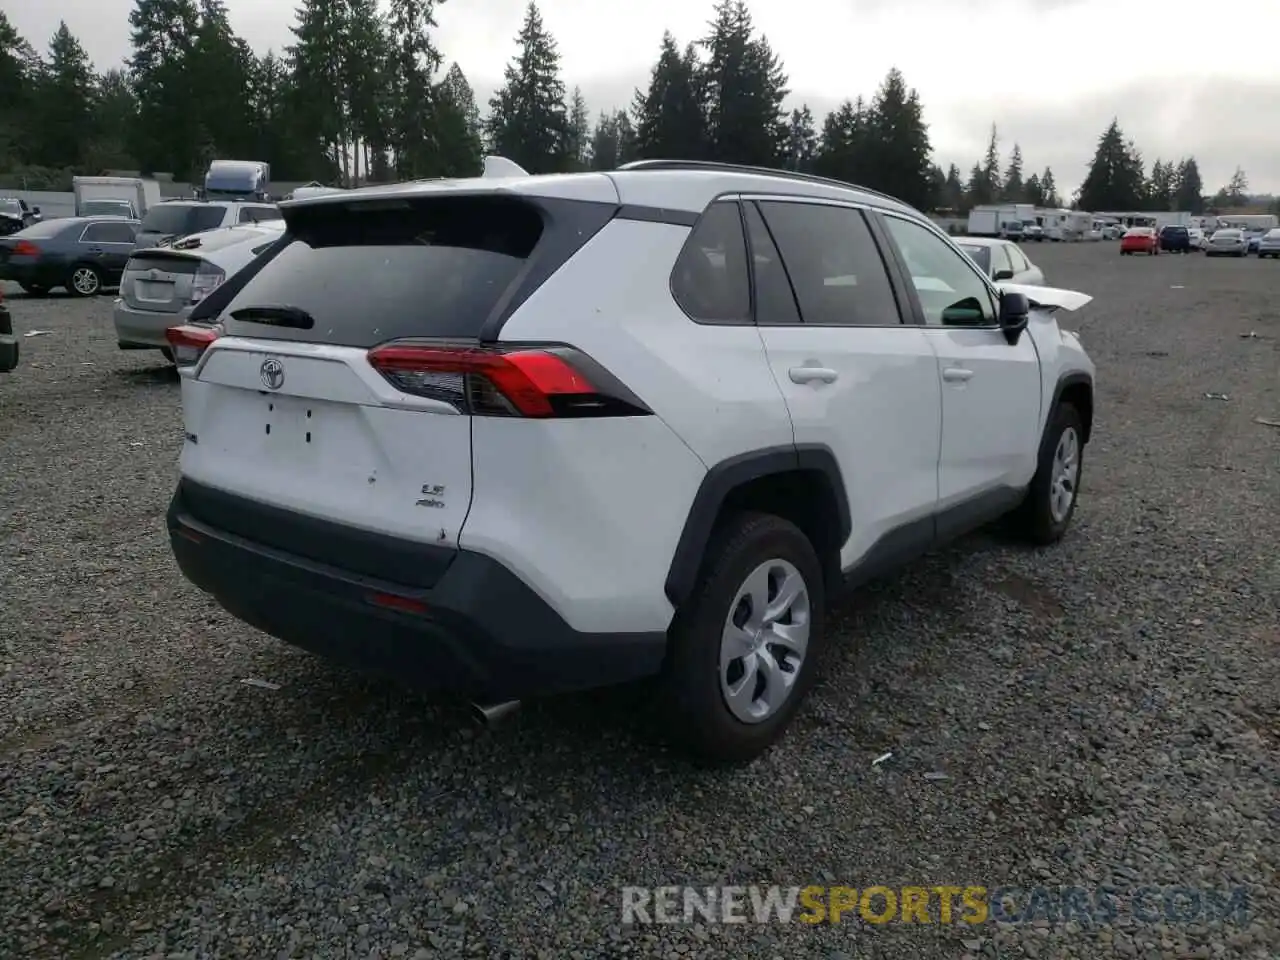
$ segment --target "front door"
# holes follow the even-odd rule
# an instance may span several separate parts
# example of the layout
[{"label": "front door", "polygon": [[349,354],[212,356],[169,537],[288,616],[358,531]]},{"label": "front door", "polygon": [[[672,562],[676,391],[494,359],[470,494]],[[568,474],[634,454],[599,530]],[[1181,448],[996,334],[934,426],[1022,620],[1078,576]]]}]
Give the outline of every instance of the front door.
[{"label": "front door", "polygon": [[943,512],[962,514],[968,509],[979,512],[1014,502],[1034,474],[1039,444],[1041,377],[1038,356],[1030,334],[1025,333],[1012,345],[998,326],[997,294],[973,264],[941,234],[913,220],[884,213],[884,223],[910,273],[925,321],[924,332],[936,354],[942,399],[942,437],[939,473],[939,506]]}]

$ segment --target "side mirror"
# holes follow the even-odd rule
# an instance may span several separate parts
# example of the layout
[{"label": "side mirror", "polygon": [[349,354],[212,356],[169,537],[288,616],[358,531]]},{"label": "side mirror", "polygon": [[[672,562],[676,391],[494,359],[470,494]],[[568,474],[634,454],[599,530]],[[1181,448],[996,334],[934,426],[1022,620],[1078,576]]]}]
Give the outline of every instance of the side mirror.
[{"label": "side mirror", "polygon": [[941,318],[942,324],[947,326],[970,327],[977,327],[988,326],[990,322],[984,313],[982,304],[976,297],[967,297],[942,309]]},{"label": "side mirror", "polygon": [[999,325],[1010,345],[1015,345],[1029,322],[1030,303],[1027,297],[1023,294],[1011,292],[1003,292],[1000,297],[999,316]]},{"label": "side mirror", "polygon": [[1014,276],[1013,270],[1008,269],[996,270],[992,280],[998,282],[1012,280]]},{"label": "side mirror", "polygon": [[41,207],[37,206],[32,207],[32,212],[36,215],[41,215]]}]

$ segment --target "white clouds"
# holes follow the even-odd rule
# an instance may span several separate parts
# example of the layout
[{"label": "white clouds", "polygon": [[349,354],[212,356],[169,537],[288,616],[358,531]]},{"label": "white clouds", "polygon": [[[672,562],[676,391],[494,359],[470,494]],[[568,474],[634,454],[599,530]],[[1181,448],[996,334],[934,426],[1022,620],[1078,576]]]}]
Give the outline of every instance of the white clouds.
[{"label": "white clouds", "polygon": [[[753,17],[785,62],[794,96],[825,110],[847,96],[870,95],[891,66],[897,66],[920,92],[940,159],[968,167],[983,148],[991,121],[1001,126],[1003,139],[1020,141],[1030,166],[1055,165],[1062,186],[1079,180],[1099,132],[1114,114],[1150,158],[1196,153],[1210,188],[1228,177],[1237,162],[1246,168],[1255,188],[1280,187],[1280,138],[1257,111],[1274,101],[1280,86],[1280,64],[1265,56],[1206,55],[1204,45],[1186,37],[1185,24],[1202,20],[1206,9],[1198,0],[1164,0],[1158,5],[1116,0],[752,0]],[[591,0],[541,0],[545,23],[559,42],[566,83],[581,85],[594,109],[625,106],[634,87],[645,82],[665,28],[684,44],[705,34],[711,0],[646,0],[636,4]],[[483,98],[498,82],[513,51],[526,0],[449,0],[438,9],[438,44],[449,60],[457,60]],[[118,64],[128,52],[130,0],[8,0],[8,15],[23,34],[41,46],[64,18],[100,67]],[[227,0],[234,28],[259,51],[290,43],[295,0]],[[1233,18],[1239,36],[1280,36],[1280,3],[1254,3]],[[1099,37],[1139,38],[1119,43],[1099,43]]]}]

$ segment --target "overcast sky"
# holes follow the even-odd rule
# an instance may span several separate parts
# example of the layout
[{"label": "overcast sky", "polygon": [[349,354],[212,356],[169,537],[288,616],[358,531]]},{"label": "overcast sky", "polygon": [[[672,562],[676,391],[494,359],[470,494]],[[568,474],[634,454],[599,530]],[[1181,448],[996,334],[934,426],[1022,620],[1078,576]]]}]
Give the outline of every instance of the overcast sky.
[{"label": "overcast sky", "polygon": [[[1231,4],[1230,55],[1185,33],[1187,24],[1205,23],[1207,9],[1200,0],[1162,0],[1154,6],[1134,0],[751,0],[752,14],[786,64],[794,102],[807,101],[819,116],[846,97],[871,94],[890,67],[897,66],[921,95],[939,163],[956,162],[966,174],[984,148],[993,121],[999,128],[1003,152],[1020,142],[1028,172],[1052,165],[1060,190],[1068,194],[1082,179],[1098,137],[1114,114],[1148,160],[1196,155],[1209,193],[1225,183],[1237,165],[1244,167],[1254,191],[1280,191],[1280,61],[1247,40],[1280,36],[1280,1]],[[635,87],[645,85],[664,29],[671,29],[682,43],[703,37],[712,4],[703,0],[541,0],[544,21],[559,43],[565,82],[581,87],[593,111],[627,105]],[[447,60],[456,60],[474,85],[483,110],[514,48],[526,0],[449,0],[439,8],[437,42]],[[129,54],[128,14],[133,0],[0,0],[0,6],[23,35],[40,49],[64,18],[100,69],[117,65]],[[226,0],[234,28],[259,52],[288,45],[296,0]]]}]

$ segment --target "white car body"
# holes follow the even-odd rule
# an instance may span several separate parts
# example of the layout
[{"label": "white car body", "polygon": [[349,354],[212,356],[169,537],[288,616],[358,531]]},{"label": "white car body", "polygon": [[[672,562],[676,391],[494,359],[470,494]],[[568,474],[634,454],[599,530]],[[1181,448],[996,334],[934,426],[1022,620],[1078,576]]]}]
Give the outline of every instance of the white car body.
[{"label": "white car body", "polygon": [[1257,247],[1257,255],[1261,258],[1280,258],[1280,228],[1275,228],[1268,231],[1259,241]]},{"label": "white car body", "polygon": [[[786,725],[814,670],[800,648],[819,630],[827,589],[863,581],[1014,508],[1042,518],[1075,498],[1065,444],[1087,442],[1092,419],[1094,366],[1076,336],[1059,328],[1055,311],[1081,308],[1089,295],[1037,286],[996,285],[925,216],[883,195],[820,178],[715,164],[645,161],[606,173],[529,176],[505,163],[487,164],[491,177],[368,188],[286,204],[287,241],[219,289],[168,335],[178,357],[186,440],[168,520],[174,553],[185,575],[243,620],[286,641],[381,673],[495,702],[662,676],[671,722],[688,748],[725,760],[756,756]],[[764,693],[725,673],[749,658]],[[1062,535],[1071,513],[1038,527],[1042,543]]]},{"label": "white car body", "polygon": [[957,245],[997,282],[1005,281],[1030,286],[1041,286],[1046,282],[1042,269],[1030,260],[1019,245],[1008,241],[983,238],[962,237],[956,240]]},{"label": "white car body", "polygon": [[123,349],[170,349],[164,333],[171,326],[182,323],[204,296],[249,263],[270,244],[284,235],[284,220],[273,220],[214,229],[183,238],[168,246],[134,251],[123,273],[113,315],[118,344]]},{"label": "white car body", "polygon": [[1223,255],[1241,257],[1245,256],[1248,251],[1248,242],[1242,230],[1235,228],[1220,228],[1213,233],[1204,251],[1209,256]]},{"label": "white car body", "polygon": [[1189,227],[1188,232],[1193,249],[1203,250],[1207,243],[1204,231],[1197,227]]}]

